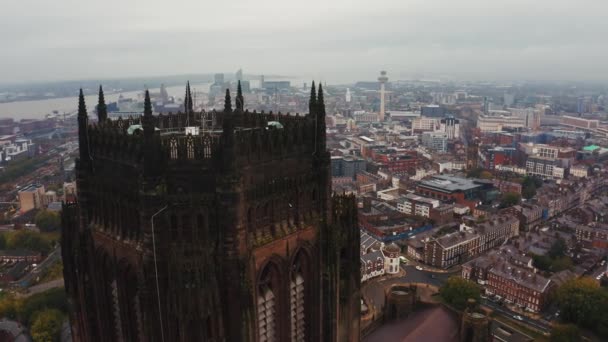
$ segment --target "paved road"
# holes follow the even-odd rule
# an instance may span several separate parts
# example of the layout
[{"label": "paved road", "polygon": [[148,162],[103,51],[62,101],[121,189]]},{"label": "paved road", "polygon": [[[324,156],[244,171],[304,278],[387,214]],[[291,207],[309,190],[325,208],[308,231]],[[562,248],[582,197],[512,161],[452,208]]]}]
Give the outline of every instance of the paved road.
[{"label": "paved road", "polygon": [[55,280],[37,285],[29,288],[27,293],[22,296],[27,297],[28,297],[32,295],[46,291],[50,289],[55,288],[64,287],[64,280],[65,279],[61,278]]},{"label": "paved road", "polygon": [[459,270],[447,273],[443,272],[441,273],[416,269],[414,265],[408,265],[406,266],[401,266],[404,271],[405,269],[405,276],[393,278],[378,278],[370,280],[364,285],[364,294],[370,302],[369,304],[379,309],[384,306],[384,289],[392,284],[407,283],[418,283],[427,284],[439,287],[451,276],[461,273]]},{"label": "paved road", "polygon": [[47,256],[47,258],[35,268],[23,277],[16,282],[22,284],[26,286],[35,282],[37,278],[42,274],[44,274],[43,270],[44,271],[57,262],[61,260],[61,250],[59,246]]},{"label": "paved road", "polygon": [[[414,265],[401,266],[406,273],[405,276],[393,278],[378,278],[368,281],[364,286],[363,291],[365,296],[369,301],[369,305],[377,310],[381,310],[384,305],[384,289],[392,284],[405,283],[418,283],[427,284],[439,287],[450,277],[455,275],[459,275],[461,271],[457,270],[449,272],[436,272],[424,270],[417,270]],[[482,299],[482,305],[490,308],[501,315],[518,322],[529,325],[534,328],[543,332],[550,332],[551,328],[550,323],[544,320],[534,320],[524,316],[524,321],[515,320],[513,317],[520,314],[500,305],[488,300]]]},{"label": "paved road", "polygon": [[523,316],[523,321],[520,321],[513,318],[516,315],[522,315],[516,312],[515,312],[504,306],[501,306],[491,301],[484,299],[482,299],[480,304],[484,306],[488,307],[504,316],[514,320],[520,323],[528,325],[541,331],[547,333],[551,331],[551,327],[550,323],[543,320],[535,320],[528,317]]}]

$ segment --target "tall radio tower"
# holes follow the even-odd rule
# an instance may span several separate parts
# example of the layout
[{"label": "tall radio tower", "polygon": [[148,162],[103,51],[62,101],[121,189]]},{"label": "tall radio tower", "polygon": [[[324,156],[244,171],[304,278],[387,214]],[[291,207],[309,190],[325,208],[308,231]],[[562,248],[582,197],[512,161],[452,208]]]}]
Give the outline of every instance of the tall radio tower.
[{"label": "tall radio tower", "polygon": [[388,77],[386,76],[387,72],[385,71],[381,71],[378,80],[380,83],[380,109],[378,117],[379,122],[383,122],[385,117],[385,85],[388,80]]}]

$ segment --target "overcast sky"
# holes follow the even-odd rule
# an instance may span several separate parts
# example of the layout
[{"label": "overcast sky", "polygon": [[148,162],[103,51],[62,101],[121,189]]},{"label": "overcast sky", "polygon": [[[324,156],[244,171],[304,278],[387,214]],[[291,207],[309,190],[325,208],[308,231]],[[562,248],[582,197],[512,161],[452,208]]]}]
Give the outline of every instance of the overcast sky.
[{"label": "overcast sky", "polygon": [[285,74],[323,79],[330,83],[375,78],[379,70],[386,69],[392,79],[428,75],[455,76],[482,79],[537,79],[606,80],[608,73],[608,0],[263,0],[4,0],[0,6],[0,82],[108,78],[125,76],[148,76],[190,73],[233,72],[241,66],[246,73]]}]

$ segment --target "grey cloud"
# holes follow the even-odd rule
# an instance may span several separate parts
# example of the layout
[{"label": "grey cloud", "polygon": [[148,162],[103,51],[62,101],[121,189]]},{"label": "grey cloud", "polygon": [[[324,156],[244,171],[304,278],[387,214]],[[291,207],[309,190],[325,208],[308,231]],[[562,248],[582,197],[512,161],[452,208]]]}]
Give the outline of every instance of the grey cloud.
[{"label": "grey cloud", "polygon": [[22,0],[9,3],[0,14],[0,29],[6,51],[0,54],[0,74],[3,81],[69,79],[224,71],[243,67],[246,72],[295,74],[321,76],[331,82],[333,77],[348,80],[374,77],[377,70],[387,68],[394,75],[413,73],[473,74],[485,78],[552,79],[601,80],[608,72],[608,48],[602,42],[608,34],[608,22],[603,18],[608,9],[608,1],[590,0],[576,3],[564,0],[456,1],[423,0],[379,1],[346,0],[297,2],[275,0],[214,2],[192,0],[172,1],[120,1],[88,2],[68,0],[42,1]]}]

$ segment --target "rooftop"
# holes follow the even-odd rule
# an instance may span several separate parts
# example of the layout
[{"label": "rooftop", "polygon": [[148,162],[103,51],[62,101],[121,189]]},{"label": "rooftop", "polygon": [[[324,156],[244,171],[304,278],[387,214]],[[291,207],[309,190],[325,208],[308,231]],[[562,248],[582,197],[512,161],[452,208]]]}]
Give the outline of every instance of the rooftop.
[{"label": "rooftop", "polygon": [[489,272],[501,277],[508,279],[520,285],[534,290],[540,292],[544,292],[548,287],[551,281],[548,279],[529,271],[506,262],[502,262],[490,269]]},{"label": "rooftop", "polygon": [[34,192],[38,190],[38,189],[42,187],[41,185],[37,184],[30,184],[26,186],[25,186],[20,189],[19,188],[19,192]]},{"label": "rooftop", "polygon": [[430,179],[426,180],[422,180],[419,185],[427,187],[436,189],[440,191],[446,192],[465,191],[475,189],[481,187],[481,184],[473,180],[457,177],[445,175],[435,175]]},{"label": "rooftop", "polygon": [[445,248],[453,247],[457,245],[474,239],[480,236],[476,233],[465,231],[462,232],[456,232],[444,235],[436,239],[439,244]]}]

